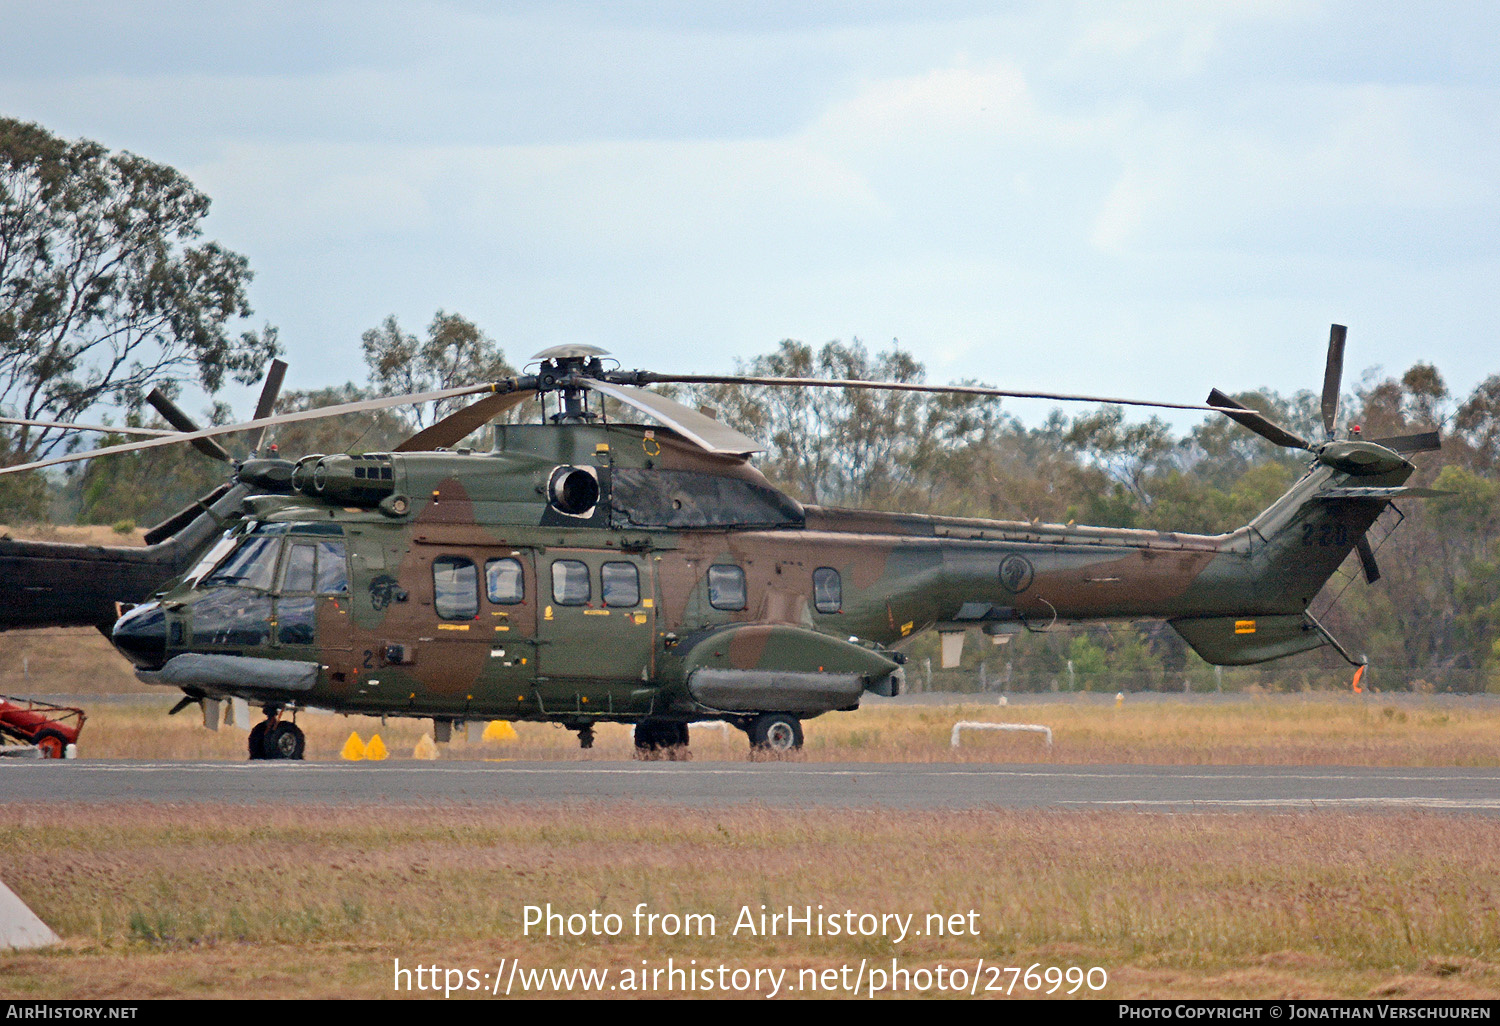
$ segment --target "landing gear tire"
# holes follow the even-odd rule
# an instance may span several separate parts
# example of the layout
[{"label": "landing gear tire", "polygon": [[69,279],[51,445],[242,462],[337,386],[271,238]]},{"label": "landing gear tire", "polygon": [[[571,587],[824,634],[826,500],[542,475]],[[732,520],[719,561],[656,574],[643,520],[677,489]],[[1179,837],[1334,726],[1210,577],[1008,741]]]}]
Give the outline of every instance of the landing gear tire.
[{"label": "landing gear tire", "polygon": [[752,749],[761,752],[780,754],[794,752],[802,748],[804,738],[799,718],[791,714],[779,713],[764,713],[754,719],[749,725],[748,732]]},{"label": "landing gear tire", "polygon": [[646,720],[635,724],[634,739],[637,758],[653,758],[663,755],[674,761],[686,759],[689,742],[688,724],[679,722]]},{"label": "landing gear tire", "polygon": [[67,742],[63,735],[53,730],[43,730],[36,735],[35,744],[45,758],[54,759],[62,759],[65,754]]},{"label": "landing gear tire", "polygon": [[305,735],[293,722],[281,722],[265,732],[263,736],[263,757],[269,759],[301,760],[304,756],[305,746]]},{"label": "landing gear tire", "polygon": [[269,725],[265,720],[254,726],[249,733],[248,744],[248,754],[250,760],[259,760],[268,758],[265,748],[265,736]]}]

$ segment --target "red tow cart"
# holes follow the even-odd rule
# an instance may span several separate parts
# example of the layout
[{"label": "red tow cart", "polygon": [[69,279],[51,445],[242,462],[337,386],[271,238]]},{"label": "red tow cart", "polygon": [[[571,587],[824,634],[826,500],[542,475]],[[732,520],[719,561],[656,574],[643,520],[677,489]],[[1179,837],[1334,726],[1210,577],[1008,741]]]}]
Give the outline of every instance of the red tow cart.
[{"label": "red tow cart", "polygon": [[0,695],[0,736],[34,746],[47,758],[63,758],[67,745],[75,744],[86,718],[84,710],[76,708],[59,706],[29,699]]}]

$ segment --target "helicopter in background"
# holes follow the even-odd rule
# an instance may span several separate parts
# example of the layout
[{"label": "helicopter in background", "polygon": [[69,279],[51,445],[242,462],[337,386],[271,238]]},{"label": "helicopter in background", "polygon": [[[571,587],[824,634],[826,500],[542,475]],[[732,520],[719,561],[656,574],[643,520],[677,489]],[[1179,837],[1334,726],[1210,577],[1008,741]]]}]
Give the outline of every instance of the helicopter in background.
[{"label": "helicopter in background", "polygon": [[[251,433],[248,459],[237,463],[228,450],[211,438],[197,438],[192,443],[201,453],[232,467],[232,478],[144,533],[144,546],[107,546],[0,538],[0,631],[52,627],[94,627],[108,637],[123,608],[145,601],[165,583],[182,575],[241,513],[243,500],[258,487],[256,458],[267,440],[264,428]],[[146,398],[175,430],[105,426],[0,418],[0,423],[48,428],[176,439],[181,433],[199,430],[191,418],[159,390],[153,390]],[[288,365],[279,359],[269,364],[255,411],[255,418],[269,417],[275,406]]]},{"label": "helicopter in background", "polygon": [[[1345,329],[1333,326],[1321,409],[1327,438],[1310,442],[1214,390],[1205,406],[993,389],[848,380],[659,374],[607,368],[597,347],[563,345],[538,354],[536,372],[482,385],[370,400],[209,428],[6,468],[1,473],[302,420],[470,395],[484,396],[386,452],[249,460],[237,469],[242,517],[190,569],[118,619],[111,639],[147,682],[182,689],[186,702],[238,698],[264,707],[267,717],[252,738],[252,757],[301,758],[306,743],[294,711],[312,706],[347,713],[431,718],[440,742],[461,722],[498,719],[561,722],[589,748],[598,722],[630,722],[642,752],[686,746],[690,720],[722,719],[745,731],[753,749],[787,753],[802,746],[804,719],[858,707],[864,692],[893,697],[904,689],[902,643],[930,629],[940,632],[944,666],[956,666],[967,631],[1007,634],[1063,622],[1163,618],[1211,664],[1263,662],[1329,644],[1358,664],[1307,611],[1312,599],[1352,550],[1372,582],[1380,575],[1366,532],[1394,498],[1435,494],[1404,485],[1414,468],[1406,456],[1440,447],[1435,433],[1369,441],[1336,433]],[[1218,411],[1275,443],[1309,452],[1308,471],[1243,529],[1217,536],[852,510],[801,504],[773,486],[749,461],[762,446],[725,424],[644,387],[656,383],[859,388],[1088,401]],[[554,409],[537,424],[496,424],[490,452],[448,448],[533,397]],[[606,422],[589,399],[605,396],[650,417],[652,425]]]}]

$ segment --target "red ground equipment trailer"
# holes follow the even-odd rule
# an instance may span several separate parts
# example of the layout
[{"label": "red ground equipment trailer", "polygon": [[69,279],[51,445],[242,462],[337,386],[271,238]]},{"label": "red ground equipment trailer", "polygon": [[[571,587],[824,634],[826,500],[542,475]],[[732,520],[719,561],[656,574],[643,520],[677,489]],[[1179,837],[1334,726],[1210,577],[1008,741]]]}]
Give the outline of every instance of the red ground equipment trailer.
[{"label": "red ground equipment trailer", "polygon": [[63,758],[67,745],[76,743],[86,718],[84,710],[76,708],[59,706],[33,700],[0,695],[0,735],[39,748],[46,758]]}]

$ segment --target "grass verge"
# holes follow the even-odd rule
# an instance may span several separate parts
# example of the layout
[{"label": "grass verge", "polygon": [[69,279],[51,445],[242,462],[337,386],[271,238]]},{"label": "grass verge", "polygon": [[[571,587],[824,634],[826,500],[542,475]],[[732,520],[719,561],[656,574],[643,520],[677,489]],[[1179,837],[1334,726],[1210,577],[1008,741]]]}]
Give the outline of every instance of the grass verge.
[{"label": "grass verge", "polygon": [[[1120,707],[1063,701],[1010,706],[867,706],[854,713],[831,713],[807,722],[804,758],[811,761],[956,762],[1044,762],[1106,764],[1238,765],[1242,764],[1485,767],[1500,766],[1500,704],[1476,701],[1471,705],[1362,697],[1264,696],[1237,702],[1127,701]],[[204,730],[196,708],[167,718],[168,699],[147,705],[93,703],[79,749],[84,758],[245,759],[247,734],[237,729]],[[443,759],[615,760],[632,758],[634,749],[629,726],[601,724],[594,749],[580,751],[574,734],[551,724],[517,723],[515,740],[469,744],[458,731],[452,744],[439,748]],[[367,741],[378,732],[393,758],[410,758],[420,737],[431,732],[431,721],[340,716],[309,711],[298,716],[308,738],[308,759],[336,759],[351,731]],[[693,759],[743,761],[749,748],[745,734],[735,729],[693,727],[691,748]],[[1052,749],[1037,734],[965,733],[957,750],[949,746],[952,727],[959,720],[1038,723],[1053,728]]]},{"label": "grass verge", "polygon": [[[0,954],[0,997],[393,997],[393,961],[493,972],[503,958],[521,958],[526,967],[631,969],[688,963],[798,971],[901,961],[904,966],[1102,966],[1110,978],[1100,997],[1496,997],[1500,983],[1500,820],[1422,815],[1143,815],[1122,813],[721,810],[579,804],[565,807],[299,808],[0,806],[0,863],[7,883],[65,938],[63,947],[46,952]],[[977,912],[978,936],[828,937],[729,935],[741,908],[821,906],[830,911],[913,914]],[[560,913],[617,912],[625,925],[620,937],[522,936],[523,906],[551,904]],[[713,915],[717,933],[702,937],[636,936],[630,912],[643,901],[651,911]]]}]

